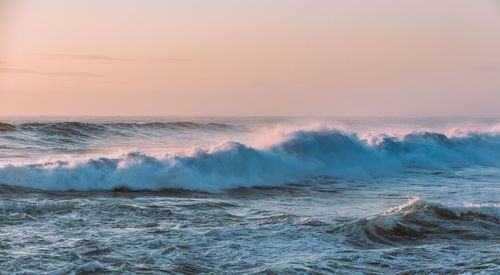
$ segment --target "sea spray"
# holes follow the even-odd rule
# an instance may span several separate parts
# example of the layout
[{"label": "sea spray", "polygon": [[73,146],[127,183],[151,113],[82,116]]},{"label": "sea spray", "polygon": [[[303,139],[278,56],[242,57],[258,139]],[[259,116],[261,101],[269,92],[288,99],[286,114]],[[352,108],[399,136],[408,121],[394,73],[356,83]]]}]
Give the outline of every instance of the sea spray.
[{"label": "sea spray", "polygon": [[500,166],[500,135],[493,133],[471,133],[466,135],[452,136],[431,132],[414,132],[399,138],[383,135],[375,142],[359,138],[356,134],[351,134],[328,128],[318,130],[296,131],[288,134],[281,142],[261,148],[256,148],[236,142],[224,142],[207,150],[199,148],[188,154],[168,154],[163,157],[155,157],[139,152],[132,152],[116,158],[101,157],[82,161],[61,160],[46,163],[8,164],[0,168],[0,183],[47,190],[109,190],[117,188],[128,188],[134,190],[156,190],[170,188],[215,192],[239,187],[270,186],[297,182],[311,177],[326,176],[357,179],[368,177],[388,176],[417,168],[439,170],[461,167],[476,166],[485,166],[496,167]]}]

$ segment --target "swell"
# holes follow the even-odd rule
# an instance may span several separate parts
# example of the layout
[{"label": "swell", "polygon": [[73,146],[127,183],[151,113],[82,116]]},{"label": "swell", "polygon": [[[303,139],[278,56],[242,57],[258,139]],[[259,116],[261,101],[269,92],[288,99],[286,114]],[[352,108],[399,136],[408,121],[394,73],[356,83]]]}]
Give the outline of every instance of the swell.
[{"label": "swell", "polygon": [[83,161],[71,161],[63,160],[45,163],[18,165],[5,165],[0,168],[0,182],[13,185],[48,190],[109,190],[122,188],[136,190],[183,189],[197,191],[216,192],[241,187],[266,186],[274,186],[298,182],[312,177],[325,176],[352,178],[387,176],[407,171],[414,168],[443,170],[457,167],[482,166],[500,167],[500,135],[488,133],[473,133],[465,136],[453,137],[431,132],[411,133],[401,138],[385,136],[376,141],[367,141],[354,134],[348,134],[332,129],[322,129],[313,131],[298,131],[288,135],[282,142],[260,149],[234,142],[226,142],[209,149],[196,149],[192,154],[169,155],[159,158],[146,155],[140,152],[133,152],[118,158],[100,158]]},{"label": "swell", "polygon": [[358,220],[348,225],[344,229],[349,243],[361,246],[368,246],[380,244],[389,245],[409,244],[433,241],[437,239],[444,240],[459,240],[463,241],[474,240],[500,240],[498,233],[500,229],[500,205],[467,205],[454,207],[422,200],[418,197],[413,199],[384,213],[371,218]]},{"label": "swell", "polygon": [[15,131],[25,134],[30,134],[50,140],[74,142],[84,139],[90,139],[102,136],[109,135],[128,136],[143,132],[147,134],[148,131],[186,131],[190,130],[209,131],[221,131],[235,128],[235,125],[213,122],[206,123],[186,121],[176,121],[172,122],[158,122],[136,123],[132,122],[102,123],[66,122],[33,122],[16,124],[0,123],[0,132]]},{"label": "swell", "polygon": [[235,126],[233,125],[222,123],[213,122],[205,123],[193,122],[189,121],[179,121],[175,122],[160,122],[138,123],[106,123],[103,125],[110,127],[132,128],[139,129],[183,129],[214,130],[232,129]]},{"label": "swell", "polygon": [[0,132],[9,131],[15,130],[16,126],[8,123],[4,123],[0,122]]},{"label": "swell", "polygon": [[[232,126],[229,124],[213,122],[206,123],[186,121],[175,121],[173,122],[147,122],[143,123],[127,122],[118,122],[114,123],[110,122],[98,123],[72,122],[38,122],[22,123],[18,125],[21,129],[26,128],[28,129],[45,128],[76,129],[95,130],[102,129],[102,127],[115,127],[138,128],[166,128],[170,129],[175,128],[175,129],[184,128],[188,129],[207,128],[229,128]],[[11,124],[1,123],[6,125],[15,126]]]}]

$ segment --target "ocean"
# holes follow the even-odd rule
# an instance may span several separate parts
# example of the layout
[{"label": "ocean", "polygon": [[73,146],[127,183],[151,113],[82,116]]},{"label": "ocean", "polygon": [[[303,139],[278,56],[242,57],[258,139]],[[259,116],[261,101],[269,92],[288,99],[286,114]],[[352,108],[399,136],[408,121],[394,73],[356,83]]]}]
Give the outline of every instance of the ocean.
[{"label": "ocean", "polygon": [[402,118],[182,117],[46,117],[38,118],[0,118],[0,273],[49,274],[139,273],[196,274],[204,273],[221,274],[330,274],[500,274],[500,118]]}]

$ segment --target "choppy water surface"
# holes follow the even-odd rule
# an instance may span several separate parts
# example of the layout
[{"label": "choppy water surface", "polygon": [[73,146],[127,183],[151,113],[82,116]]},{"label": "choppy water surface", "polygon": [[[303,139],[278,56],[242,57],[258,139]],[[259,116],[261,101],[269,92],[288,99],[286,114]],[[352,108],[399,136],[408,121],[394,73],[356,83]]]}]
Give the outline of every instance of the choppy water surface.
[{"label": "choppy water surface", "polygon": [[475,273],[498,274],[500,269],[500,119],[338,119],[236,118],[48,118],[42,119],[10,118],[1,120],[0,132],[0,267],[3,273],[162,273],[395,273],[399,272],[448,274]]}]

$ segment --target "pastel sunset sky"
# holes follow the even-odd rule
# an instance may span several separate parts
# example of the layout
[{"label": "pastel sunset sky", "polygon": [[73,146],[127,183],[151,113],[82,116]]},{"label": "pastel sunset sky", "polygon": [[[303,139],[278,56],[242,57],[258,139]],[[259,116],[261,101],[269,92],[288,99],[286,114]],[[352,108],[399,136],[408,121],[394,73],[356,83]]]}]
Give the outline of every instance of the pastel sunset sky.
[{"label": "pastel sunset sky", "polygon": [[190,115],[229,116],[266,115],[391,116],[500,116],[500,1],[496,0],[376,0],[313,0],[234,1],[228,0],[0,0],[0,116],[37,115]]}]

